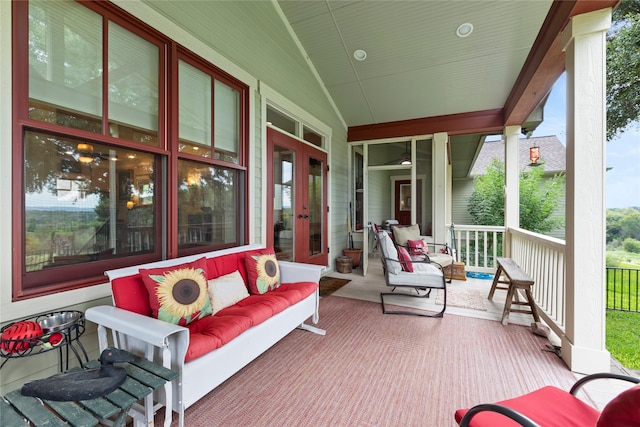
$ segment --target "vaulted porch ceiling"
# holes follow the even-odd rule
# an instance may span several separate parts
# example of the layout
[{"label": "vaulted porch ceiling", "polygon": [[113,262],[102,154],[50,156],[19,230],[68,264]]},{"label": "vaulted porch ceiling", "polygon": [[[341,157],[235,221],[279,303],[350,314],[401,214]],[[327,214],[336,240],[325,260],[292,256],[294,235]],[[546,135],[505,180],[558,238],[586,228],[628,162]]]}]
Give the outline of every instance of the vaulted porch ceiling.
[{"label": "vaulted porch ceiling", "polygon": [[[467,175],[484,134],[500,133],[504,125],[524,124],[537,106],[542,106],[553,84],[564,70],[564,56],[560,44],[560,35],[571,16],[616,5],[618,1],[563,0],[479,1],[415,1],[277,0],[280,7],[348,126],[350,141],[448,131],[452,136],[452,149],[459,160],[454,166],[454,177]],[[466,37],[456,36],[457,27],[466,23],[473,24],[473,31]],[[366,59],[360,62],[353,55],[359,48],[367,53]],[[526,124],[530,127],[539,124],[539,117]],[[468,135],[461,139],[454,135]]]}]

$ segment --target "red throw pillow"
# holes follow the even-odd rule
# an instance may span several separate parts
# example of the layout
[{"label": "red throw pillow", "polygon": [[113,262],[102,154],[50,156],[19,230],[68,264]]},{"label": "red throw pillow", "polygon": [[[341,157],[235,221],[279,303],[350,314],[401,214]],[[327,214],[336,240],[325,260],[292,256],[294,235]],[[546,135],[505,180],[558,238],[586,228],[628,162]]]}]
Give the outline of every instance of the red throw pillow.
[{"label": "red throw pillow", "polygon": [[404,247],[400,246],[398,248],[398,257],[401,263],[403,271],[410,272],[414,272],[414,271],[411,258],[408,252]]},{"label": "red throw pillow", "polygon": [[206,258],[203,257],[193,262],[163,268],[145,269],[139,269],[139,273],[147,289],[153,316],[166,322],[184,326],[196,320],[213,313],[208,293],[207,284]]},{"label": "red throw pillow", "polygon": [[596,427],[616,427],[640,425],[640,395],[640,385],[626,390],[621,393],[607,404],[602,411],[597,422]]},{"label": "red throw pillow", "polygon": [[425,241],[420,239],[421,240],[408,240],[407,243],[410,253],[415,256],[417,255],[421,255],[428,254],[428,250],[427,245]]},{"label": "red throw pillow", "polygon": [[249,252],[245,254],[245,261],[248,279],[249,290],[250,294],[263,294],[279,287],[281,283],[280,276],[280,271],[276,256],[273,248],[270,248],[262,250]]}]

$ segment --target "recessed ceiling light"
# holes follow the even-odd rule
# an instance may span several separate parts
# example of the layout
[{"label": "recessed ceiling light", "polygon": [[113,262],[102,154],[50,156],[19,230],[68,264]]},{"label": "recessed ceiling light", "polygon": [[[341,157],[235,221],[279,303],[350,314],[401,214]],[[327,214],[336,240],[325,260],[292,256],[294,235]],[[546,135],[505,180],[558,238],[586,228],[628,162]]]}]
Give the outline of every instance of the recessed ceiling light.
[{"label": "recessed ceiling light", "polygon": [[456,31],[456,35],[461,38],[469,36],[473,31],[474,27],[471,23],[463,23],[458,27]]},{"label": "recessed ceiling light", "polygon": [[354,58],[359,61],[362,61],[366,59],[367,55],[366,51],[365,51],[361,49],[357,49],[359,50],[355,50],[353,54]]}]

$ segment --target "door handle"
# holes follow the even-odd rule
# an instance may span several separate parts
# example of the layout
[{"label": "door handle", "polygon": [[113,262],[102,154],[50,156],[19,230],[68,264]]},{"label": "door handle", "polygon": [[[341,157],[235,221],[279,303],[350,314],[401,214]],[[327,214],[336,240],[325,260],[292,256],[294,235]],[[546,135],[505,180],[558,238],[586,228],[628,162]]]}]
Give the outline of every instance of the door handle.
[{"label": "door handle", "polygon": [[299,214],[298,217],[300,219],[305,219],[309,217],[309,215],[305,214]]}]

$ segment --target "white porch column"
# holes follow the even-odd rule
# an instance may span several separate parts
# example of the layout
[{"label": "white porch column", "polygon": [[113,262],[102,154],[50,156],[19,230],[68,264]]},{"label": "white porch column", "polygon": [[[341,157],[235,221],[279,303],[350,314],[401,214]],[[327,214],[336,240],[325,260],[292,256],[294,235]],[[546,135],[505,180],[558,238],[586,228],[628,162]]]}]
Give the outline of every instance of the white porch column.
[{"label": "white porch column", "polygon": [[[519,228],[519,181],[520,175],[519,152],[519,141],[521,130],[521,126],[506,126],[503,132],[505,143],[504,149],[505,151],[505,185],[504,189],[505,203],[505,208],[504,223],[506,228]],[[511,256],[510,251],[511,244],[508,232],[505,236],[506,240],[503,245],[504,251],[504,255],[508,257]]]},{"label": "white porch column", "polygon": [[433,136],[433,186],[432,190],[433,198],[433,208],[432,231],[434,242],[439,243],[443,243],[447,241],[448,234],[446,227],[447,221],[450,221],[451,209],[451,166],[449,162],[447,145],[449,141],[448,133],[445,132],[441,133],[435,133]]},{"label": "white porch column", "polygon": [[562,357],[572,371],[588,374],[610,370],[610,354],[605,348],[605,247],[606,243],[605,188],[606,152],[605,119],[605,94],[606,34],[611,22],[611,8],[572,17],[563,35],[562,46],[566,53],[567,92],[566,203],[566,334],[562,339]]}]

